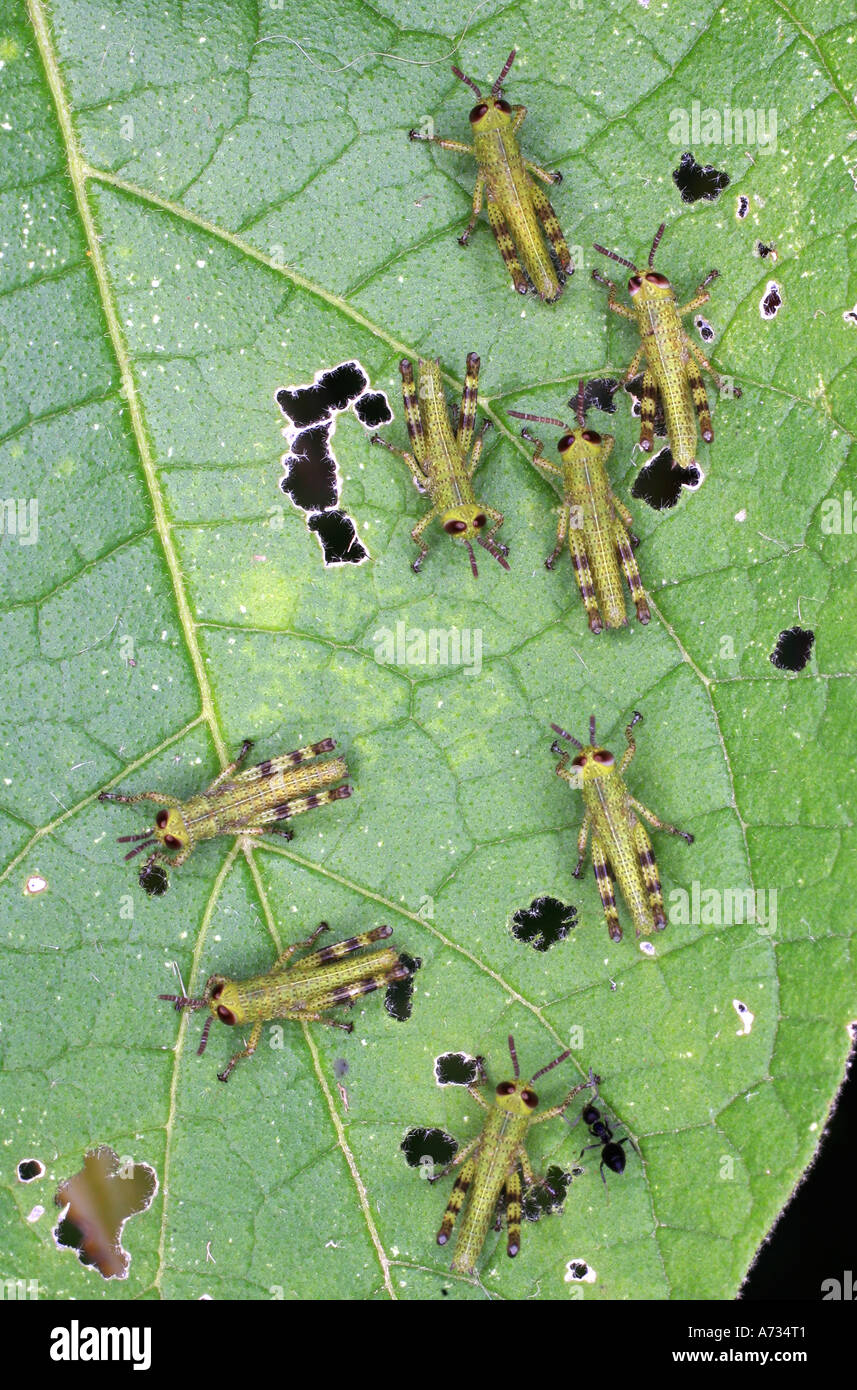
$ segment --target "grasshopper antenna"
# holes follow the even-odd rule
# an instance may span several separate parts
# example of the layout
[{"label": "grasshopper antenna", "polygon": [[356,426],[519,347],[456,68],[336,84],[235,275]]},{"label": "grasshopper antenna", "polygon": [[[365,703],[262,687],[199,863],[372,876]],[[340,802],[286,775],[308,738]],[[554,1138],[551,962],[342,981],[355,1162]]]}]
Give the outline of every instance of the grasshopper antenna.
[{"label": "grasshopper antenna", "polygon": [[548,424],[556,427],[568,432],[572,432],[564,422],[554,417],[549,417],[512,410],[508,410],[507,414],[516,418],[527,420],[538,423]]},{"label": "grasshopper antenna", "polygon": [[570,743],[579,750],[582,750],[583,746],[576,738],[556,724],[551,722],[550,728],[562,738]]},{"label": "grasshopper antenna", "polygon": [[202,1055],[205,1050],[211,1025],[213,1021],[213,1015],[210,1014],[204,1025],[199,1045],[197,1051],[198,1056]]},{"label": "grasshopper antenna", "polygon": [[589,728],[590,726],[590,746],[595,746],[596,717],[594,713],[590,717]]},{"label": "grasshopper antenna", "polygon": [[479,99],[483,99],[481,91],[473,79],[468,76],[454,64],[451,69],[452,73],[460,80],[471,88]]},{"label": "grasshopper antenna", "polygon": [[531,1081],[534,1081],[547,1072],[567,1059],[571,1054],[571,1049],[567,1049],[551,1062],[533,1074]]},{"label": "grasshopper antenna", "polygon": [[492,96],[496,98],[502,89],[503,83],[515,59],[517,50],[513,49],[509,55],[498,77],[493,84],[491,90]]},{"label": "grasshopper antenna", "polygon": [[625,266],[633,271],[638,270],[634,263],[597,243],[593,243],[594,249],[616,262]]},{"label": "grasshopper antenna", "polygon": [[[123,856],[126,862],[130,860],[150,845],[156,843],[154,837],[143,839],[142,843],[136,845],[134,849]],[[132,836],[130,837],[120,837],[124,841],[132,840],[140,837]]]},{"label": "grasshopper antenna", "polygon": [[[510,571],[510,567],[505,557],[488,538],[477,537],[477,542],[491,554],[506,571]],[[474,575],[476,572],[474,559]],[[473,561],[473,554],[471,549],[471,557]]]},{"label": "grasshopper antenna", "polygon": [[515,1077],[517,1080],[520,1075],[520,1071],[516,1049],[513,1035],[508,1035],[508,1044]]},{"label": "grasshopper antenna", "polygon": [[653,266],[654,257],[659,244],[665,229],[665,223],[661,223],[654,236],[648,259],[648,264],[650,268]]},{"label": "grasshopper antenna", "polygon": [[579,388],[576,406],[576,413],[579,425],[582,430],[585,426],[585,384],[583,378],[579,382]]}]

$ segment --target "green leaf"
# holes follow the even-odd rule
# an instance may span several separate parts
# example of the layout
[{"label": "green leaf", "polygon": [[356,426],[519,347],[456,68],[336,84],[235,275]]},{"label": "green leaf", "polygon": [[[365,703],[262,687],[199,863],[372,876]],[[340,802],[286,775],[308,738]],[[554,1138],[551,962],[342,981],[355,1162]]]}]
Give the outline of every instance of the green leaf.
[{"label": "green leaf", "polygon": [[[434,1058],[450,1050],[485,1056],[494,1081],[504,1074],[509,1031],[531,1072],[573,1041],[573,1059],[539,1083],[546,1104],[595,1067],[616,1128],[639,1145],[605,1191],[590,1152],[559,1215],[528,1225],[515,1263],[492,1233],[480,1269],[485,1291],[508,1298],[730,1298],[814,1152],[844,1071],[855,1001],[852,936],[856,873],[852,720],[856,585],[851,532],[827,534],[822,504],[855,491],[854,83],[851,6],[844,3],[483,4],[468,18],[459,6],[402,4],[109,5],[100,0],[30,1],[31,20],[6,3],[2,31],[2,499],[38,499],[38,543],[13,532],[4,506],[2,651],[3,1185],[9,1276],[36,1279],[49,1297],[469,1297],[481,1288],[453,1277],[434,1239],[449,1186],[421,1182],[399,1148],[409,1127],[437,1126],[465,1141],[480,1120],[465,1090],[435,1084]],[[666,512],[632,501],[654,621],[592,638],[566,560],[548,575],[555,500],[505,409],[565,415],[579,376],[622,376],[635,348],[632,325],[611,318],[590,274],[593,239],[639,258],[661,219],[668,223],[658,260],[687,298],[713,264],[711,354],[744,396],[719,402],[703,487]],[[334,443],[344,495],[372,560],[324,569],[318,542],[278,487],[283,443],[275,392],[353,356],[395,406],[387,438],[404,445],[397,358],[436,354],[458,389],[469,350],[481,353],[483,405],[494,422],[478,480],[481,496],[505,512],[511,573],[481,557],[479,582],[436,527],[422,576],[413,575],[410,531],[426,506],[395,459],[375,449],[353,414],[339,415]],[[633,708],[645,713],[628,784],[649,807],[695,833],[693,847],[654,833],[665,888],[776,892],[776,925],[671,924],[651,955],[607,938],[592,874],[573,879],[580,801],[553,774],[550,720],[581,734],[591,711],[614,749]],[[180,1022],[155,996],[218,971],[254,973],[324,917],[340,936],[389,920],[399,947],[422,959],[410,1021],[397,1023],[373,995],[355,1009],[353,1036],[294,1025],[219,1086],[230,1035],[218,1027],[198,1059],[199,1016]],[[356,796],[299,819],[293,844],[203,844],[161,897],[146,898],[114,841],[145,822],[96,798],[104,787],[196,792],[251,735],[261,758],[332,734],[348,757]],[[566,174],[552,198],[568,238],[586,257],[557,307],[516,298],[486,226],[459,248],[475,173],[468,159],[406,140],[408,128],[431,116],[440,134],[466,139],[469,96],[449,72],[451,56],[485,84],[518,45],[507,92],[528,106],[524,153]],[[125,1227],[129,1278],[106,1282],[52,1240],[54,1190],[100,1144],[156,1170],[155,1202]],[[671,174],[684,150],[669,133],[692,104],[777,113],[776,153],[746,142],[691,146],[732,180],[716,203],[682,204]],[[376,660],[377,632],[397,624],[479,630],[483,670],[400,666]],[[544,893],[579,907],[578,927],[546,953],[513,938],[511,915]],[[556,1121],[533,1133],[533,1165],[573,1165],[585,1136]],[[628,401],[619,394],[613,466],[618,493],[627,499],[639,465]],[[798,623],[817,634],[810,665],[793,677],[768,661],[779,632]],[[772,278],[784,302],[773,320],[758,307]],[[16,1164],[35,1157],[46,1175],[24,1186]],[[595,1271],[594,1282],[567,1282],[573,1259]]]}]

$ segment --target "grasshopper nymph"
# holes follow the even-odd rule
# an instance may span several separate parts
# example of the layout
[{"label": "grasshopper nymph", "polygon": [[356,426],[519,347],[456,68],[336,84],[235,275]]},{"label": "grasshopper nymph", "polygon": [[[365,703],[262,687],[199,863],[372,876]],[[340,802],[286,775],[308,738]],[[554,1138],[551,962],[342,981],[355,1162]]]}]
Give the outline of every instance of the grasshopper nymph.
[{"label": "grasshopper nymph", "polygon": [[636,711],[625,731],[627,748],[617,769],[613,753],[595,743],[595,715],[590,716],[590,746],[586,747],[556,724],[550,724],[553,731],[580,751],[573,759],[555,740],[550,749],[561,756],[555,773],[582,792],[586,812],[578,839],[578,861],[573,873],[576,878],[581,874],[588,835],[591,828],[593,867],[610,938],[617,943],[622,937],[614,892],[613,875],[618,881],[638,936],[665,929],[667,923],[659,874],[649,837],[637,814],[643,816],[653,827],[683,838],[690,845],[694,836],[660,820],[628,791],[623,776],[637,749],[631,731],[643,716]]},{"label": "grasshopper nymph", "polygon": [[[634,263],[596,243],[594,249],[633,271],[627,287],[631,298],[631,309],[616,301],[616,284],[593,269],[593,278],[608,288],[608,307],[616,314],[636,323],[641,340],[624,379],[628,383],[645,363],[642,386],[640,448],[645,452],[652,451],[655,415],[659,400],[663,407],[674,467],[701,470],[696,458],[697,438],[696,415],[702,437],[709,444],[715,436],[700,367],[709,372],[719,390],[726,385],[683,327],[682,318],[702,307],[710,298],[706,288],[720,273],[716,270],[710,271],[689,301],[681,308],[668,278],[652,269],[655,254],[665,228],[663,222],[655,233],[648,259],[648,269],[639,269]],[[739,398],[741,390],[733,386],[732,394]]]},{"label": "grasshopper nymph", "polygon": [[522,1196],[521,1171],[528,1189],[544,1181],[535,1177],[525,1146],[529,1127],[562,1115],[576,1094],[599,1080],[590,1075],[590,1079],[575,1086],[561,1103],[535,1115],[539,1098],[533,1089],[534,1081],[568,1058],[568,1050],[534,1074],[529,1081],[521,1080],[514,1040],[510,1034],[508,1041],[514,1077],[497,1085],[492,1105],[483,1097],[479,1082],[466,1087],[474,1101],[488,1113],[479,1136],[460,1151],[444,1172],[463,1165],[454,1185],[437,1238],[439,1246],[447,1243],[469,1192],[469,1199],[458,1234],[451,1268],[458,1273],[473,1274],[493,1220],[500,1196],[505,1192],[508,1232],[507,1251],[510,1258],[519,1254],[521,1235]]},{"label": "grasshopper nymph", "polygon": [[629,528],[634,524],[630,512],[613,494],[606,466],[615,441],[611,435],[603,436],[585,427],[584,382],[580,381],[577,405],[578,433],[557,419],[510,410],[509,415],[555,426],[565,431],[557,446],[563,464],[561,469],[544,459],[542,442],[524,428],[521,435],[537,447],[532,462],[539,469],[560,478],[563,490],[555,547],[544,563],[550,571],[562,552],[567,534],[575,576],[593,633],[601,633],[602,627],[617,628],[627,624],[620,569],[624,572],[640,623],[647,624],[651,616],[632,546],[638,542]]},{"label": "grasshopper nymph", "polygon": [[[477,221],[485,195],[490,225],[516,290],[525,295],[531,286],[545,302],[555,302],[562,292],[563,280],[573,274],[573,260],[551,203],[530,175],[549,185],[561,183],[562,173],[550,172],[522,157],[516,137],[528,110],[522,105],[512,107],[501,95],[502,87],[517,52],[513,49],[488,96],[483,96],[475,82],[454,65],[451,72],[473,90],[479,100],[470,112],[473,146],[410,130],[409,139],[430,141],[445,149],[474,155],[478,166],[471,217],[458,243],[465,247]],[[545,241],[545,235],[552,246],[559,269],[558,276]]]},{"label": "grasshopper nymph", "polygon": [[356,951],[392,935],[392,927],[381,926],[317,950],[290,967],[288,963],[295,951],[312,946],[321,933],[331,929],[323,921],[306,941],[294,943],[283,952],[269,971],[239,982],[222,975],[210,976],[201,997],[165,994],[158,997],[174,1004],[177,1011],[209,1008],[197,1053],[204,1053],[212,1021],[216,1018],[228,1026],[253,1025],[248,1044],[232,1057],[218,1078],[225,1083],[238,1061],[251,1056],[257,1048],[264,1022],[282,1018],[304,1021],[317,1021],[351,1032],[354,1024],[323,1016],[328,1010],[352,1004],[358,997],[408,977],[411,972],[391,946],[351,960]]},{"label": "grasshopper nymph", "polygon": [[491,421],[485,420],[474,441],[480,359],[474,352],[467,356],[464,391],[456,425],[452,423],[444,392],[439,360],[419,359],[419,390],[415,388],[413,369],[407,358],[400,361],[404,409],[413,452],[400,450],[376,434],[370,440],[405,460],[419,489],[429,494],[433,506],[410,533],[421,551],[411,567],[418,574],[429,549],[421,537],[431,521],[437,518],[445,532],[468,549],[473,577],[479,576],[471,542],[476,541],[508,571],[507,546],[495,544],[494,537],[503,522],[503,514],[477,501],[471,482],[481,455],[484,433]]},{"label": "grasshopper nymph", "polygon": [[291,840],[293,832],[284,822],[291,817],[337,799],[351,796],[351,785],[333,786],[349,774],[343,757],[317,762],[311,761],[335,748],[335,741],[329,738],[265,761],[242,772],[236,772],[252,746],[252,740],[245,740],[235,760],[222,770],[208,788],[184,802],[172,795],[149,790],[131,796],[105,790],[98,798],[131,804],[148,799],[161,805],[152,827],[139,834],[118,837],[120,843],[139,842],[125,857],[127,861],[152,844],[158,844],[146,863],[146,869],[157,860],[176,868],[185,862],[198,842],[220,835],[249,835],[276,834]]}]

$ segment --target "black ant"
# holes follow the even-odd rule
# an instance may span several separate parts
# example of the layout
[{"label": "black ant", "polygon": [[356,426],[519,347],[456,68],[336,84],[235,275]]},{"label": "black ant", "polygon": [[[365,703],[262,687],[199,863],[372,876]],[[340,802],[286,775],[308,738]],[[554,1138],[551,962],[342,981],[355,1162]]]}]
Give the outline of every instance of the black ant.
[{"label": "black ant", "polygon": [[[601,1159],[599,1167],[600,1176],[606,1187],[605,1166],[616,1174],[621,1174],[625,1171],[626,1157],[622,1145],[630,1142],[636,1148],[629,1136],[616,1140],[609,1124],[593,1101],[589,1101],[575,1123],[582,1119],[596,1143],[583,1147],[579,1156],[580,1158],[585,1151],[601,1147]],[[590,1069],[590,1076],[593,1087],[593,1097],[598,1097],[597,1085],[601,1078],[594,1077]]]}]

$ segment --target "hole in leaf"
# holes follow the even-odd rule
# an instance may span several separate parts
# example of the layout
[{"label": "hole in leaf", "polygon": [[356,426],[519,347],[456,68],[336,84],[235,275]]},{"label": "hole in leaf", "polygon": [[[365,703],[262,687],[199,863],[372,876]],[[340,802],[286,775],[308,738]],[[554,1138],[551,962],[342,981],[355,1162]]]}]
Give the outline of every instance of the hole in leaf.
[{"label": "hole in leaf", "polygon": [[809,660],[816,635],[810,630],[805,630],[797,625],[780,633],[774,649],[769,658],[776,668],[796,672],[802,670]]},{"label": "hole in leaf", "polygon": [[710,165],[701,166],[696,160],[692,152],[688,151],[681,155],[679,166],[673,172],[672,177],[681,194],[682,202],[693,203],[699,200],[714,201],[730,182],[728,174]]},{"label": "hole in leaf", "polygon": [[149,896],[159,896],[165,893],[170,885],[167,873],[164,867],[157,862],[147,866],[141,866],[138,876],[139,884]]},{"label": "hole in leaf", "polygon": [[303,429],[329,419],[333,414],[347,409],[366,389],[369,384],[368,376],[359,362],[350,360],[316,374],[313,384],[283,388],[277,391],[276,400],[281,409],[297,429]]},{"label": "hole in leaf", "polygon": [[[597,378],[585,383],[584,390],[584,407],[585,411],[595,408],[605,413],[614,413],[617,407],[614,397],[619,385],[619,381],[612,378]],[[577,394],[569,399],[568,404],[571,408],[576,408],[577,402]]]},{"label": "hole in leaf", "polygon": [[360,563],[368,557],[368,553],[357,536],[355,525],[351,518],[341,510],[319,512],[309,517],[307,523],[309,530],[316,534],[322,546],[325,566],[343,563]]},{"label": "hole in leaf", "polygon": [[572,1260],[567,1264],[566,1271],[566,1280],[575,1282],[584,1280],[589,1272],[589,1267],[585,1261],[581,1260]]},{"label": "hole in leaf", "polygon": [[440,1054],[435,1063],[435,1076],[439,1085],[467,1085],[472,1084],[480,1078],[480,1059],[461,1053]]},{"label": "hole in leaf", "polygon": [[398,1021],[405,1021],[411,1016],[414,981],[414,974],[422,965],[421,959],[413,957],[405,952],[399,952],[399,961],[409,969],[410,973],[407,978],[392,983],[386,988],[384,1004],[387,1012]]},{"label": "hole in leaf", "polygon": [[131,1257],[121,1246],[122,1229],[129,1218],[148,1209],[157,1190],[157,1178],[150,1165],[135,1162],[127,1156],[121,1159],[108,1145],[86,1152],[82,1169],[57,1187],[55,1204],[64,1210],[54,1231],[57,1246],[75,1249],[82,1264],[95,1267],[106,1278],[126,1278]]},{"label": "hole in leaf", "polygon": [[695,318],[695,325],[703,341],[710,342],[714,339],[714,331],[710,323],[700,315]]},{"label": "hole in leaf", "polygon": [[17,1169],[18,1180],[23,1183],[29,1183],[41,1177],[45,1171],[45,1167],[38,1159],[20,1160]]},{"label": "hole in leaf", "polygon": [[529,944],[536,950],[544,952],[557,943],[566,939],[577,922],[578,914],[576,908],[549,896],[542,896],[534,899],[528,908],[519,909],[513,914],[510,925],[513,936],[518,940]]},{"label": "hole in leaf", "polygon": [[769,281],[764,294],[760,302],[760,312],[763,319],[769,320],[775,318],[783,302],[778,284],[773,281]]},{"label": "hole in leaf", "polygon": [[393,420],[393,414],[385,393],[381,391],[367,391],[354,403],[354,411],[359,421],[367,430],[374,429],[389,423]]},{"label": "hole in leaf", "polygon": [[778,257],[776,249],[773,244],[768,245],[757,239],[754,248],[755,254],[762,259],[770,259],[776,263]]},{"label": "hole in leaf", "polygon": [[547,1170],[543,1183],[530,1187],[524,1195],[522,1205],[522,1214],[526,1220],[534,1222],[540,1220],[543,1216],[558,1213],[562,1210],[568,1190],[573,1180],[573,1173],[562,1169],[552,1164]]},{"label": "hole in leaf", "polygon": [[680,498],[682,487],[694,489],[700,485],[701,477],[698,469],[673,467],[671,451],[665,447],[639,473],[631,488],[631,495],[645,502],[656,511],[673,508]]},{"label": "hole in leaf", "polygon": [[737,200],[736,211],[736,217],[740,220],[746,218],[749,208],[749,198],[745,195],[739,195]]},{"label": "hole in leaf", "polygon": [[435,1168],[444,1168],[454,1157],[458,1148],[456,1140],[444,1131],[436,1128],[413,1128],[408,1131],[400,1146],[405,1155],[408,1165],[415,1168],[426,1166],[424,1160],[429,1159]]},{"label": "hole in leaf", "polygon": [[292,498],[295,505],[305,511],[315,512],[335,507],[339,497],[336,460],[330,448],[330,422],[301,430],[293,439],[289,453],[281,461],[286,474],[280,483],[281,490]]},{"label": "hole in leaf", "polygon": [[[633,398],[632,415],[639,418],[641,414],[641,403],[643,391],[643,375],[642,373],[629,380],[624,389]],[[667,431],[663,406],[659,395],[656,402],[653,430],[655,437],[666,437]]]}]

